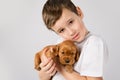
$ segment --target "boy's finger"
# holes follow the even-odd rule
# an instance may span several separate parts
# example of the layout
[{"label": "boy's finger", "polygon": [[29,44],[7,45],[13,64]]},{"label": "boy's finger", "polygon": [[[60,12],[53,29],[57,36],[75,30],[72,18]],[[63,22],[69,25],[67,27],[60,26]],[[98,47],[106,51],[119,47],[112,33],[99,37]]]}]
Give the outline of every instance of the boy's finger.
[{"label": "boy's finger", "polygon": [[43,62],[39,65],[41,67],[39,68],[44,68],[44,70],[46,70],[50,67],[51,67],[53,61],[49,59],[47,60],[49,61]]},{"label": "boy's finger", "polygon": [[41,56],[41,61],[44,63],[48,61],[48,59],[45,54],[46,54],[46,53],[48,49],[46,47],[43,51],[43,54]]}]

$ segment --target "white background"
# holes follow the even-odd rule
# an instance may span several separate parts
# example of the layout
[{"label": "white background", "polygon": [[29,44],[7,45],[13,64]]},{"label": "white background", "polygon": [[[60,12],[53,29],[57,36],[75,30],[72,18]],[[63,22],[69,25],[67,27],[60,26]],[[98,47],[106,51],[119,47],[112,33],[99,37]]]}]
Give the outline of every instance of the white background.
[{"label": "white background", "polygon": [[[45,45],[52,44],[55,42],[58,37],[56,34],[46,29],[46,28],[42,20],[41,12],[43,5],[44,4],[46,0],[0,0],[0,80],[38,80],[38,75],[36,70],[34,70],[34,56],[36,52],[42,49]],[[102,36],[106,41],[108,45],[109,53],[109,61],[104,72],[104,76],[105,80],[119,80],[120,78],[120,57],[120,30],[120,5],[120,1],[118,0],[73,0],[74,3],[78,6],[80,6],[84,14],[84,21],[87,28],[91,31]]]}]

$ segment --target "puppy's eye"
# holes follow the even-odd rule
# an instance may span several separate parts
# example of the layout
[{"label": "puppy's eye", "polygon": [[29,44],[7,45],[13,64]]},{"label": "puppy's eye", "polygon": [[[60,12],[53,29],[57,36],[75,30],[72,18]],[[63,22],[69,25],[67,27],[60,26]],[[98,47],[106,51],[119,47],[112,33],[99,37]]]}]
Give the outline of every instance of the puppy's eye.
[{"label": "puppy's eye", "polygon": [[64,52],[60,52],[63,54],[64,54]]},{"label": "puppy's eye", "polygon": [[72,56],[74,53],[75,52],[71,52]]}]

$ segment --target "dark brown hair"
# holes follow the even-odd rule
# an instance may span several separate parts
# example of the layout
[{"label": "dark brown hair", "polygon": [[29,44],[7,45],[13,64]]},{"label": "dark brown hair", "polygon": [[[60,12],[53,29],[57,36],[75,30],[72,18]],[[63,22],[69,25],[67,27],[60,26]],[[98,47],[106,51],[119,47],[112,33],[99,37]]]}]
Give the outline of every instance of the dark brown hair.
[{"label": "dark brown hair", "polygon": [[48,29],[51,29],[52,25],[53,27],[54,25],[59,18],[60,18],[62,14],[63,8],[65,8],[77,14],[76,6],[75,6],[71,0],[46,0],[48,1],[44,4],[43,8],[42,13],[43,20]]}]

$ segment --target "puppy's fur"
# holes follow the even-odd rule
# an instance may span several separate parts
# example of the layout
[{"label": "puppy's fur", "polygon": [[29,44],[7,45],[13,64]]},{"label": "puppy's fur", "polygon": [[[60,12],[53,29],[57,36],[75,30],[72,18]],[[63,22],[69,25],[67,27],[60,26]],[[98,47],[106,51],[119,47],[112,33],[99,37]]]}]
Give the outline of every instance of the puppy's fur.
[{"label": "puppy's fur", "polygon": [[41,55],[43,54],[43,50],[46,49],[46,50],[45,54],[47,58],[52,58],[55,63],[58,57],[57,58],[58,50],[56,45],[50,45],[48,46],[47,46],[44,48],[39,52],[35,54],[34,63],[35,67],[34,68],[39,71],[41,69],[39,65],[40,65],[41,61]]},{"label": "puppy's fur", "polygon": [[[52,58],[54,62],[60,63],[61,65],[65,66],[66,71],[71,72],[73,71],[73,66],[75,62],[79,59],[80,52],[77,47],[74,43],[74,42],[70,40],[66,40],[56,45],[51,45],[44,48],[45,50],[47,48],[46,56],[49,57],[51,57]],[[35,60],[35,69],[40,70],[39,64],[41,63],[41,55],[44,53],[42,51],[44,50],[42,50],[36,54],[35,57],[34,62]]]}]

